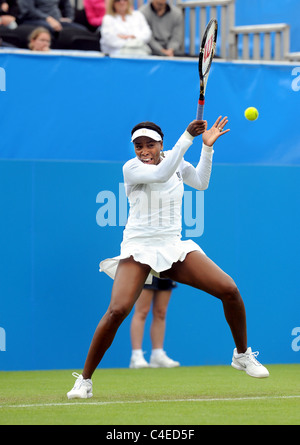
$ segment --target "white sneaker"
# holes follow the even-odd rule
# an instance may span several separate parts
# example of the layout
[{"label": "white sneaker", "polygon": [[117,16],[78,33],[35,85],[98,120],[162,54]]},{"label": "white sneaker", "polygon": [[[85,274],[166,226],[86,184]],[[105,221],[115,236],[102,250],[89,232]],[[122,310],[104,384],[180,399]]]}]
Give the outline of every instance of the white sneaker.
[{"label": "white sneaker", "polygon": [[163,367],[168,368],[179,367],[180,363],[177,361],[172,360],[172,359],[167,356],[165,351],[162,351],[162,352],[154,354],[155,355],[151,354],[150,361],[150,367],[155,368]]},{"label": "white sneaker", "polygon": [[244,371],[252,377],[261,378],[265,378],[269,376],[269,371],[261,363],[256,360],[257,355],[258,356],[259,352],[253,352],[250,346],[245,353],[238,354],[236,348],[234,349],[231,366],[238,370]]},{"label": "white sneaker", "polygon": [[79,375],[79,374],[75,372],[71,375],[76,378],[76,380],[73,388],[67,394],[68,399],[81,398],[90,398],[93,396],[92,391],[92,380],[88,379],[83,379],[82,375]]},{"label": "white sneaker", "polygon": [[144,355],[139,355],[133,354],[131,357],[130,364],[129,368],[134,369],[148,368],[149,366],[148,362],[147,362],[143,356]]}]

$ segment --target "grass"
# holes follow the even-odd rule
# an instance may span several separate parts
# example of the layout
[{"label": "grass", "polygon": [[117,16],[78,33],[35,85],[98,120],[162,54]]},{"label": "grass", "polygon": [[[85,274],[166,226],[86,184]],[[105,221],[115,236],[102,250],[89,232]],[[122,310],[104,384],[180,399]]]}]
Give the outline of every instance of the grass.
[{"label": "grass", "polygon": [[93,376],[93,399],[68,401],[65,394],[72,387],[74,380],[69,371],[0,372],[0,425],[7,425],[149,425],[289,425],[299,425],[300,399],[300,365],[269,365],[270,377],[266,379],[255,379],[228,366],[183,367],[174,369],[143,369],[139,370],[121,369],[98,369]]}]

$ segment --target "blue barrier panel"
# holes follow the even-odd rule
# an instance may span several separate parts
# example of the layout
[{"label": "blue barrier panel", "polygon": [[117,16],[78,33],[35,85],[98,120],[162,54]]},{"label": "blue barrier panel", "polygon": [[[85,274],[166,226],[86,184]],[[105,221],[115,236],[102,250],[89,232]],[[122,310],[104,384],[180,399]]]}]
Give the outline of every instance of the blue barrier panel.
[{"label": "blue barrier panel", "polygon": [[[1,204],[0,235],[1,254],[0,259],[0,366],[0,370],[82,368],[95,327],[109,304],[112,280],[98,270],[99,260],[119,253],[124,217],[124,196],[122,192],[122,164],[118,162],[0,161],[0,200]],[[299,192],[300,182],[299,167],[214,165],[210,187],[204,194],[204,232],[201,237],[203,226],[196,227],[195,218],[201,219],[203,197],[194,194],[187,205],[192,207],[183,217],[183,237],[193,237],[210,257],[235,279],[244,299],[248,315],[249,344],[262,352],[261,360],[265,363],[288,363],[299,362],[300,356],[299,283],[298,279],[299,257]],[[184,365],[229,364],[234,345],[219,300],[180,284],[175,290],[169,307],[165,347],[169,354]],[[130,315],[121,327],[112,346],[103,359],[102,367],[128,367],[131,348],[129,334]],[[151,347],[147,328],[143,347],[149,356]],[[221,141],[218,148],[223,149]]]},{"label": "blue barrier panel", "polygon": [[[6,91],[0,92],[1,118],[1,159],[102,160],[126,161],[132,154],[130,131],[135,124],[143,120],[152,120],[159,124],[166,134],[165,149],[173,146],[179,135],[195,117],[199,88],[197,60],[121,59],[12,54],[0,54],[0,65],[6,71]],[[300,144],[296,118],[299,109],[300,71],[290,65],[272,65],[240,64],[215,62],[208,83],[205,116],[210,126],[220,114],[229,116],[231,131],[221,148],[216,149],[215,162],[239,164],[300,165]],[[256,106],[261,114],[256,122],[248,122],[244,117],[244,110],[249,106]],[[187,155],[187,161],[198,162],[199,151],[191,149]]]}]

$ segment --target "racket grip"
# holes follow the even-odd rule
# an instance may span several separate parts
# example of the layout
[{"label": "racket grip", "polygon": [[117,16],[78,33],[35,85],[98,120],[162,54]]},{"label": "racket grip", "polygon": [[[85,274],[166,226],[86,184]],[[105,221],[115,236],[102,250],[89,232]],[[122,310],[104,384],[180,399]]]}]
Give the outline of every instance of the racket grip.
[{"label": "racket grip", "polygon": [[199,101],[198,103],[196,119],[198,120],[202,120],[203,119],[204,107],[204,101]]}]

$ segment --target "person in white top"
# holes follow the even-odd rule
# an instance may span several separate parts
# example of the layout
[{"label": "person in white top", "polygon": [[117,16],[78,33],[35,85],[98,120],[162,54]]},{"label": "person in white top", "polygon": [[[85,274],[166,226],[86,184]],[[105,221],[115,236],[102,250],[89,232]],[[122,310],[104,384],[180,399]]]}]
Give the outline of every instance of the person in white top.
[{"label": "person in white top", "polygon": [[[253,377],[268,377],[269,371],[256,360],[257,353],[253,353],[247,345],[246,315],[243,301],[234,280],[208,258],[199,246],[191,240],[181,241],[181,205],[184,187],[183,183],[200,190],[206,190],[210,180],[213,152],[213,145],[219,137],[225,135],[229,130],[224,130],[228,120],[220,116],[208,131],[206,121],[195,120],[191,122],[172,150],[162,154],[164,136],[159,126],[151,122],[143,122],[134,127],[131,133],[136,157],[126,162],[123,168],[125,186],[130,205],[129,217],[124,232],[120,255],[100,262],[100,269],[114,279],[110,303],[94,334],[82,373],[77,379],[73,388],[68,394],[68,398],[86,398],[92,395],[92,375],[106,351],[111,344],[120,325],[130,312],[141,292],[145,282],[151,283],[151,275],[168,278],[206,292],[222,301],[225,317],[231,330],[236,347],[234,351],[231,364],[235,368],[244,371]],[[199,164],[195,167],[184,160],[184,154],[201,133],[203,143]]]},{"label": "person in white top", "polygon": [[151,49],[146,43],[150,41],[152,34],[151,30],[143,14],[139,11],[133,10],[131,0],[109,0],[107,10],[102,22],[100,43],[101,47],[101,51],[110,56],[129,55],[147,55],[151,54]]}]

